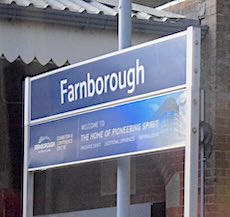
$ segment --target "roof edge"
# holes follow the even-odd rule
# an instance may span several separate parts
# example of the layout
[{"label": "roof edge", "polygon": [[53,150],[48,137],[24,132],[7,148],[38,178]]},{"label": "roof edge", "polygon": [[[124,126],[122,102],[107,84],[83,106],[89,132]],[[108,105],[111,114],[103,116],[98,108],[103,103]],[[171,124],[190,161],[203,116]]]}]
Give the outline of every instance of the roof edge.
[{"label": "roof edge", "polygon": [[[37,22],[75,26],[82,28],[93,28],[117,31],[117,16],[110,16],[102,14],[98,14],[80,13],[72,12],[68,10],[61,11],[49,8],[43,9],[32,7],[25,7],[13,5],[0,4],[0,19],[4,19],[9,21],[16,20],[32,21]],[[163,36],[185,30],[188,26],[200,26],[199,21],[190,19],[168,20],[164,22],[151,19],[149,20],[143,20],[132,17],[133,28],[132,26],[134,32],[151,33],[159,36]],[[202,31],[202,36],[206,35],[208,29],[206,25],[206,27],[201,27]]]}]

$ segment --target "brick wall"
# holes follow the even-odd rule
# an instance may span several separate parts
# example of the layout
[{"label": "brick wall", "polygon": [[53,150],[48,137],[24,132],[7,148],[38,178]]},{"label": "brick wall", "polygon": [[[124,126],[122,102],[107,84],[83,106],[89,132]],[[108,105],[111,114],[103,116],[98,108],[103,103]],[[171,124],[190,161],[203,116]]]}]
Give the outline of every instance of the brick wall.
[{"label": "brick wall", "polygon": [[216,37],[216,53],[217,57],[216,64],[216,106],[216,123],[215,130],[216,140],[215,149],[216,179],[216,196],[215,194],[217,216],[220,217],[229,216],[230,214],[230,150],[230,75],[230,21],[229,17],[230,9],[230,2],[225,0],[217,0],[217,8],[216,10],[217,14]]},{"label": "brick wall", "polygon": [[166,194],[166,199],[165,197],[166,205],[166,217],[182,217],[183,215],[184,193],[184,150],[179,150],[175,151],[170,151],[160,155],[157,159],[157,166],[164,181],[164,183]]},{"label": "brick wall", "polygon": [[0,190],[0,217],[12,217],[21,216],[22,211],[22,207],[20,203],[21,201],[21,196],[19,191],[11,190]]}]

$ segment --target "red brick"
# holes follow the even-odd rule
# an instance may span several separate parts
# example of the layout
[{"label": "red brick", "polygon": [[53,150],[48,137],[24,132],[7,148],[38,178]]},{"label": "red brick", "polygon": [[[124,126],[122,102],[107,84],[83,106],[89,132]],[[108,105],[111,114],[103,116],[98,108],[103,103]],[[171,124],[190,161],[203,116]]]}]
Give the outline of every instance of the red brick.
[{"label": "red brick", "polygon": [[206,195],[215,194],[215,186],[213,185],[211,186],[206,186],[205,189],[205,193]]}]

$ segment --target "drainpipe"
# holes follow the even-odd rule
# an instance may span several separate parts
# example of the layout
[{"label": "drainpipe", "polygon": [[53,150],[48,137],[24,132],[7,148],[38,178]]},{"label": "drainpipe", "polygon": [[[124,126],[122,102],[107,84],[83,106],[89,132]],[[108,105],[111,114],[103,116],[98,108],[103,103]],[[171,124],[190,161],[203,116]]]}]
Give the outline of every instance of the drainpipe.
[{"label": "drainpipe", "polygon": [[[204,175],[205,171],[204,169],[205,165],[204,148],[204,143],[202,142],[200,142],[200,217],[204,217]],[[200,98],[201,106],[201,122],[204,122],[204,90],[201,90],[201,100]],[[201,128],[200,137],[200,141],[203,141],[204,139],[204,132],[203,128]]]}]

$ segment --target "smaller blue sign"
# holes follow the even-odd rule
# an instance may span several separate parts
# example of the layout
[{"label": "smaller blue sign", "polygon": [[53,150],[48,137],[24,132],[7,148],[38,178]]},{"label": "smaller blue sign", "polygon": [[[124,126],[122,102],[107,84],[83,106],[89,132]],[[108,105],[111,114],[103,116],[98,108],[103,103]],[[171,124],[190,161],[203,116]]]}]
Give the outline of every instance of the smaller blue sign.
[{"label": "smaller blue sign", "polygon": [[177,92],[157,97],[143,100],[115,107],[75,116],[30,127],[29,167],[29,170],[33,170],[40,169],[44,167],[57,166],[64,165],[68,163],[78,163],[87,160],[97,160],[105,157],[120,156],[126,154],[134,154],[148,151],[152,151],[167,147],[167,148],[185,145],[185,121],[186,91]]}]

